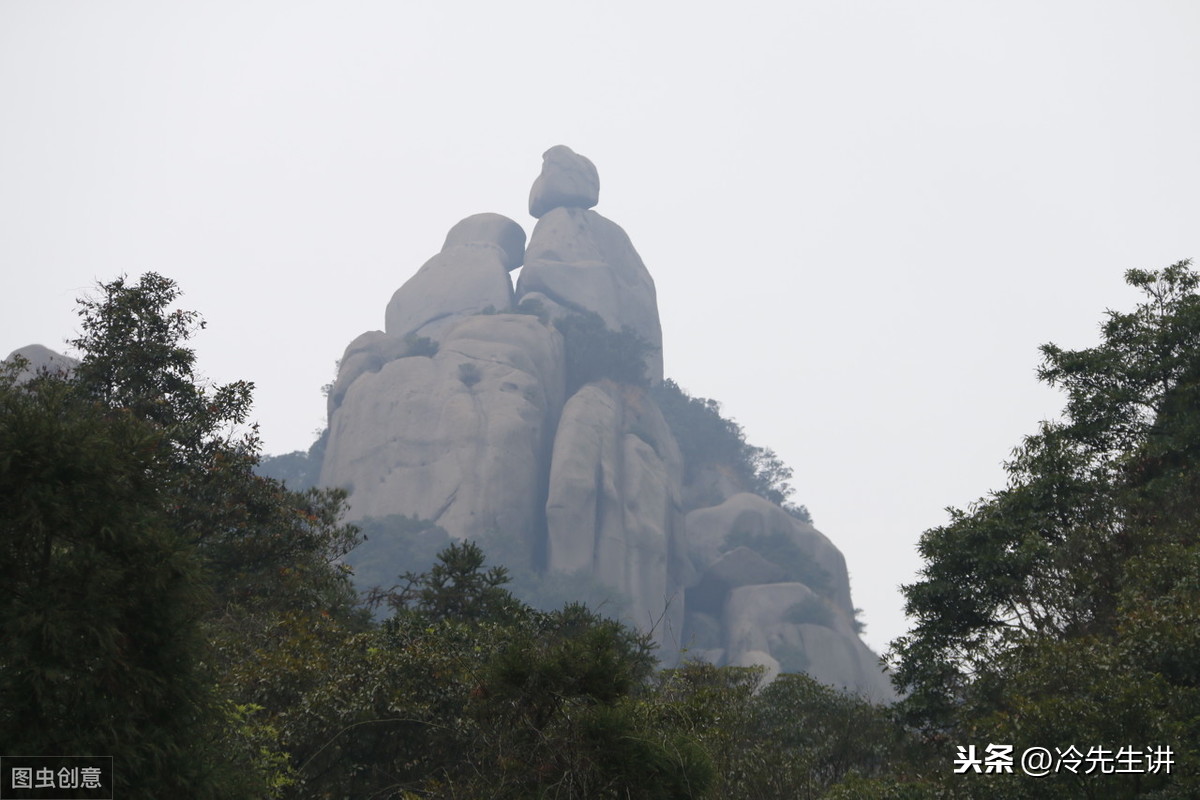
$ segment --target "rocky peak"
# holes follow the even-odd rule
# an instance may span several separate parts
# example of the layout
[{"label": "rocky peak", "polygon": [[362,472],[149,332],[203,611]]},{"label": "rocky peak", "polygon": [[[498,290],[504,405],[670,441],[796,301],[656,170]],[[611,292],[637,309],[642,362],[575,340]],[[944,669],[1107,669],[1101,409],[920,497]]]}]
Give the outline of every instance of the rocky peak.
[{"label": "rocky peak", "polygon": [[[837,548],[810,524],[745,489],[721,463],[687,464],[677,436],[691,435],[687,424],[673,423],[655,399],[662,378],[661,335],[654,280],[622,228],[594,211],[600,182],[593,163],[562,145],[548,150],[530,195],[530,213],[539,218],[526,246],[521,226],[497,214],[476,214],[451,227],[442,249],[397,290],[386,307],[386,330],[365,333],[349,345],[330,398],[328,439],[321,470],[321,484],[349,489],[353,517],[372,518],[373,531],[394,515],[423,518],[453,538],[479,540],[492,557],[523,576],[517,589],[551,604],[588,595],[655,636],[665,663],[674,662],[682,652],[720,664],[759,664],[771,672],[805,670],[825,681],[887,700],[892,691],[875,658],[857,636],[845,562]],[[571,336],[627,337],[630,330],[651,346],[634,348],[645,369],[617,370],[620,375],[645,374],[650,383],[609,375],[566,382]],[[393,574],[427,565],[403,562],[406,544],[397,538],[394,555],[374,541],[363,572]],[[592,312],[605,324],[566,325],[562,319]],[[515,290],[507,273],[524,264]]]},{"label": "rocky peak", "polygon": [[549,211],[556,208],[573,208],[590,209],[598,203],[599,181],[597,169],[589,159],[577,154],[565,145],[557,145],[543,153],[543,169],[531,188],[529,203],[529,214],[536,218],[541,218]]},{"label": "rocky peak", "polygon": [[65,375],[71,373],[78,364],[78,360],[59,353],[40,344],[31,344],[15,350],[6,357],[3,363],[11,363],[16,359],[22,359],[25,363],[24,367],[18,377],[18,381],[22,382],[43,371],[53,374]]}]

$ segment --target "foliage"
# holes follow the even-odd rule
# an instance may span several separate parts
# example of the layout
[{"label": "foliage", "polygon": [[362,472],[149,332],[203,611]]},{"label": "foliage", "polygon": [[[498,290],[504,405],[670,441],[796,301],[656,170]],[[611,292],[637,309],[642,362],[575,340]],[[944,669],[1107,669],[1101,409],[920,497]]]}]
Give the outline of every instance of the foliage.
[{"label": "foliage", "polygon": [[679,445],[685,461],[685,481],[694,483],[703,469],[714,467],[731,469],[736,480],[743,488],[775,503],[803,521],[812,523],[807,508],[790,503],[792,470],[784,464],[772,450],[751,445],[746,441],[745,432],[737,422],[722,415],[720,403],[715,400],[691,396],[672,380],[666,379],[651,390]]},{"label": "foliage", "polygon": [[842,781],[861,777],[880,778],[892,772],[907,773],[906,764],[922,763],[914,741],[892,720],[888,711],[823,685],[803,674],[784,674],[764,686],[762,668],[717,668],[705,663],[689,663],[675,670],[664,671],[659,678],[658,691],[653,699],[663,724],[676,728],[698,741],[711,756],[716,773],[710,797],[821,798]]},{"label": "foliage", "polygon": [[654,661],[645,637],[576,605],[543,614],[515,601],[502,590],[504,572],[487,568],[479,548],[466,542],[445,548],[430,571],[409,577],[409,586],[396,601],[397,614],[378,627],[355,633],[331,618],[308,621],[288,617],[279,628],[280,642],[262,648],[238,667],[237,683],[253,689],[252,703],[274,710],[268,721],[295,763],[290,797],[346,796],[522,797],[535,796],[590,797],[689,797],[681,787],[703,779],[704,754],[680,736],[653,730],[637,712],[636,695],[645,686]]},{"label": "foliage", "polygon": [[340,523],[345,494],[328,490],[291,493],[277,482],[254,474],[259,455],[256,429],[236,432],[248,414],[252,384],[241,381],[210,390],[196,378],[194,353],[186,343],[205,324],[195,312],[169,309],[180,293],[173,281],[149,272],[133,285],[123,277],[100,287],[100,298],[80,300],[82,336],[73,342],[83,353],[74,382],[84,395],[146,421],[162,432],[164,464],[168,470],[162,490],[172,528],[198,546],[215,588],[214,614],[226,614],[233,608],[334,605],[344,610],[353,599],[345,573],[335,563],[357,543],[357,531]]},{"label": "foliage", "polygon": [[626,325],[619,333],[609,330],[599,315],[591,311],[571,314],[555,320],[554,324],[563,337],[565,362],[567,396],[572,395],[585,384],[604,379],[635,386],[647,386],[649,382],[646,372],[646,359],[657,349]]},{"label": "foliage", "polygon": [[294,491],[303,491],[318,485],[325,450],[328,439],[328,428],[324,428],[307,451],[296,451],[279,455],[262,457],[254,468],[255,474],[283,483]]},{"label": "foliage", "polygon": [[513,313],[525,315],[535,316],[544,324],[550,324],[550,314],[544,303],[536,299],[530,298],[524,298],[515,308]]},{"label": "foliage", "polygon": [[451,541],[445,530],[429,521],[404,515],[390,515],[383,517],[369,517],[355,522],[361,533],[362,541],[346,555],[344,561],[353,571],[353,582],[361,597],[378,613],[380,608],[386,605],[387,598],[402,587],[397,583],[405,574],[426,572],[434,563],[438,555]]},{"label": "foliage", "polygon": [[[908,693],[904,711],[931,734],[1007,741],[1017,746],[1161,744],[1176,747],[1175,774],[1126,776],[1105,783],[1105,796],[1187,796],[1197,789],[1200,677],[1193,665],[1200,632],[1200,554],[1196,459],[1200,446],[1200,279],[1185,261],[1157,272],[1130,270],[1125,279],[1146,297],[1133,313],[1108,312],[1101,345],[1076,352],[1045,345],[1039,377],[1068,395],[1063,421],[1046,422],[1016,450],[1008,465],[1009,485],[965,511],[951,510],[950,524],[926,532],[919,546],[926,563],[918,582],[905,588],[908,612],[917,620],[911,633],[892,644],[898,685]],[[1025,796],[1060,796],[1097,791],[1064,774],[1034,785],[1014,778],[1010,790]]]},{"label": "foliage", "polygon": [[485,555],[475,542],[466,541],[461,543],[452,543],[438,554],[436,562],[428,572],[419,575],[411,573],[404,576],[408,585],[391,601],[395,608],[410,608],[435,621],[450,619],[471,621],[503,616],[517,603],[503,586],[509,582],[508,570],[503,567],[493,567],[484,571]]},{"label": "foliage", "polygon": [[482,374],[478,365],[472,362],[465,362],[458,365],[458,376],[463,385],[469,388],[478,383],[482,378]]},{"label": "foliage", "polygon": [[614,621],[606,620],[578,605],[568,605],[560,611],[534,615],[529,625],[518,627],[485,671],[475,715],[483,732],[482,749],[502,767],[488,782],[493,797],[555,796],[576,798],[613,797],[682,798],[699,796],[708,777],[707,761],[697,747],[684,737],[660,735],[639,716],[633,697],[650,675],[654,661],[647,638]]},{"label": "foliage", "polygon": [[405,336],[404,342],[406,347],[406,356],[410,356],[431,357],[437,354],[439,347],[439,343],[429,337],[419,336],[414,333],[410,333]]},{"label": "foliage", "polygon": [[165,430],[171,456],[189,466],[197,466],[220,449],[254,445],[253,434],[236,439],[232,429],[244,422],[249,411],[252,383],[239,381],[209,390],[199,383],[195,370],[195,356],[185,342],[205,324],[196,312],[168,309],[181,293],[172,280],[149,272],[132,286],[124,276],[99,287],[100,296],[79,299],[82,335],[70,342],[83,356],[74,374],[83,393],[112,408],[120,408]]},{"label": "foliage", "polygon": [[[365,537],[342,523],[345,494],[311,489],[298,493],[258,473],[255,429],[244,429],[251,385],[208,386],[198,379],[188,338],[203,325],[198,315],[170,310],[179,292],[169,279],[149,274],[136,283],[119,278],[83,304],[82,365],[72,380],[38,377],[17,387],[13,370],[0,380],[0,573],[6,591],[0,598],[0,750],[114,754],[125,793],[193,797],[593,798],[816,797],[844,781],[882,781],[883,764],[895,766],[897,729],[866,705],[818,686],[786,681],[761,689],[759,671],[694,665],[656,676],[648,638],[582,605],[551,602],[561,586],[537,584],[546,609],[538,610],[512,596],[507,569],[488,566],[477,542],[452,543],[436,525],[405,517],[365,521]],[[379,625],[356,608],[345,563],[397,539],[410,543],[400,584],[379,587],[395,613]],[[1167,582],[1173,599],[1190,602],[1189,568],[1165,549],[1147,560],[1122,602],[1135,603]],[[1149,657],[1188,677],[1188,639],[1147,633],[1137,643]],[[619,334],[597,349],[614,363],[646,353]],[[1168,631],[1184,612],[1162,606],[1146,631]],[[493,543],[527,571],[533,559],[495,535]]]},{"label": "foliage", "polygon": [[117,791],[152,796],[219,797],[255,793],[252,774],[238,777],[220,740],[227,721],[198,663],[206,651],[198,613],[209,596],[195,548],[175,532],[161,500],[169,455],[161,428],[124,411],[111,411],[63,380],[43,376],[16,387],[12,370],[0,378],[0,531],[0,628],[5,646],[0,650],[0,753],[113,755]]},{"label": "foliage", "polygon": [[[51,669],[57,689],[100,705],[110,698],[110,722],[96,722],[103,735],[120,736],[127,744],[95,752],[130,753],[127,774],[145,780],[137,789],[159,795],[272,796],[286,783],[285,755],[271,749],[272,729],[252,714],[229,673],[249,652],[271,641],[280,614],[298,614],[308,619],[331,613],[353,625],[362,624],[340,559],[357,541],[356,530],[340,523],[345,494],[313,490],[298,494],[254,473],[258,445],[254,429],[241,430],[249,409],[251,384],[241,382],[213,388],[198,380],[188,338],[204,325],[196,313],[170,309],[179,292],[173,281],[151,273],[132,283],[123,278],[101,286],[97,298],[81,300],[81,361],[70,381],[33,381],[19,397],[53,399],[64,422],[78,426],[61,444],[29,415],[8,416],[21,436],[41,436],[53,449],[43,453],[44,470],[20,461],[35,450],[3,448],[5,464],[23,464],[26,497],[73,510],[25,510],[7,533],[42,547],[40,582],[14,624],[46,639],[47,613],[62,627],[63,647],[99,655],[76,671],[57,663]],[[72,718],[49,693],[33,691],[21,715],[56,714],[58,728]],[[69,583],[53,603],[86,602],[87,608],[70,615],[75,628],[50,607],[52,584]],[[125,680],[137,697],[130,698],[106,684]],[[23,680],[34,673],[0,668],[6,677]],[[186,734],[169,729],[177,717],[186,717]],[[171,769],[176,775],[163,783],[150,772]],[[136,613],[120,611],[119,599],[136,607]],[[109,431],[126,439],[104,444]],[[123,461],[107,450],[125,450]]]}]

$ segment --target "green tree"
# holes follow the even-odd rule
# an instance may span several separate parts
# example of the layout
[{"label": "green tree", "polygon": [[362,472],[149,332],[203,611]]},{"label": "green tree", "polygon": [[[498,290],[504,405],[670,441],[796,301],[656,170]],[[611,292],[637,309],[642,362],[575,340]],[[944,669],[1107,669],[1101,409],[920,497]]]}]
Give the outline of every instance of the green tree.
[{"label": "green tree", "polygon": [[211,768],[240,761],[240,773],[262,777],[261,793],[278,792],[287,781],[286,754],[275,753],[266,745],[275,739],[272,710],[257,702],[254,688],[239,682],[239,667],[253,655],[281,645],[286,622],[314,627],[330,617],[350,629],[360,629],[366,620],[355,608],[355,596],[340,560],[358,541],[357,530],[340,522],[346,497],[335,491],[290,492],[279,482],[256,475],[258,440],[254,426],[245,427],[253,386],[243,381],[213,388],[199,379],[189,339],[204,323],[196,313],[173,308],[180,292],[172,280],[150,272],[135,282],[122,278],[100,286],[97,296],[81,300],[81,336],[73,342],[83,356],[69,387],[72,394],[109,417],[133,420],[153,434],[155,492],[145,498],[170,538],[193,558],[203,580],[203,593],[189,606],[190,619],[201,627],[205,645],[194,654],[195,664],[221,710],[224,725],[210,758],[197,762]]},{"label": "green tree", "polygon": [[635,386],[647,386],[649,382],[646,372],[646,358],[657,349],[626,325],[620,332],[610,331],[598,313],[590,312],[569,314],[556,320],[554,324],[561,334],[564,342],[567,395],[571,395],[586,383],[604,379]]},{"label": "green tree", "polygon": [[81,298],[79,311],[82,334],[70,342],[82,355],[74,377],[85,394],[110,407],[120,408],[163,429],[173,457],[194,466],[217,451],[233,446],[252,447],[253,435],[235,436],[232,429],[245,422],[251,403],[252,383],[239,381],[208,390],[195,373],[195,355],[186,342],[206,324],[196,312],[170,308],[181,293],[173,280],[151,272],[132,285],[125,276],[99,286],[98,296]]},{"label": "green tree", "polygon": [[893,644],[897,683],[908,695],[902,707],[931,735],[1005,738],[1020,746],[1163,744],[1177,749],[1173,774],[1108,776],[1103,787],[1067,774],[1033,783],[1016,777],[993,782],[988,790],[1026,796],[1183,797],[1196,792],[1200,677],[1192,665],[1200,634],[1200,544],[1197,540],[1196,455],[1200,446],[1200,278],[1185,261],[1156,272],[1130,270],[1125,279],[1144,293],[1144,301],[1131,313],[1108,312],[1101,345],[1076,352],[1046,344],[1039,378],[1066,391],[1064,419],[1045,423],[1017,449],[1008,465],[1009,484],[966,511],[951,510],[950,524],[925,532],[919,547],[926,562],[919,581],[905,588],[908,612],[916,621],[913,631]]},{"label": "green tree", "polygon": [[234,767],[235,756],[223,749],[227,718],[199,663],[206,651],[198,612],[209,596],[195,548],[175,532],[160,498],[166,488],[162,429],[124,411],[113,411],[83,395],[68,381],[43,376],[16,387],[12,369],[0,377],[0,550],[0,637],[0,753],[114,756],[115,792],[128,797],[202,797],[255,796],[265,788]]},{"label": "green tree", "polygon": [[510,580],[507,569],[499,566],[484,570],[486,557],[481,548],[474,542],[451,543],[437,555],[435,564],[425,573],[408,573],[403,577],[408,584],[389,602],[398,609],[410,609],[435,621],[450,619],[472,621],[503,616],[519,604],[504,587]]},{"label": "green tree", "polygon": [[712,768],[702,748],[690,736],[654,724],[643,708],[654,663],[648,639],[616,621],[606,619],[580,605],[568,605],[552,613],[533,612],[526,622],[508,631],[503,645],[486,665],[471,709],[481,734],[469,760],[470,773],[486,775],[484,782],[467,781],[478,795],[501,798],[548,797],[577,798],[701,798],[712,780]]},{"label": "green tree", "polygon": [[895,774],[908,779],[924,767],[915,739],[894,721],[890,711],[823,685],[804,674],[785,674],[764,685],[762,668],[715,667],[705,663],[690,663],[659,675],[657,691],[650,701],[662,726],[678,729],[701,744],[716,770],[709,797],[822,798],[841,785],[888,780]]},{"label": "green tree", "polygon": [[96,297],[80,299],[81,336],[71,342],[82,354],[74,379],[80,391],[104,405],[138,417],[161,430],[161,461],[172,472],[163,489],[172,524],[180,534],[199,545],[216,589],[213,612],[220,617],[235,607],[247,610],[267,605],[278,611],[299,604],[309,607],[325,604],[345,614],[355,599],[339,560],[358,542],[357,530],[338,521],[344,508],[344,492],[311,489],[302,493],[290,492],[278,482],[255,474],[260,452],[256,426],[244,427],[250,409],[253,385],[245,380],[211,388],[199,379],[189,339],[205,325],[198,313],[172,308],[181,293],[173,280],[148,272],[134,284],[123,277],[100,286]]},{"label": "green tree", "polygon": [[736,421],[723,416],[720,403],[712,399],[691,396],[670,378],[652,388],[653,398],[659,406],[679,445],[685,464],[685,481],[694,482],[702,469],[714,467],[731,471],[744,490],[754,493],[779,505],[795,517],[811,523],[811,516],[806,508],[791,501],[793,489],[790,483],[793,473],[771,449],[754,446],[747,441],[744,430]]}]

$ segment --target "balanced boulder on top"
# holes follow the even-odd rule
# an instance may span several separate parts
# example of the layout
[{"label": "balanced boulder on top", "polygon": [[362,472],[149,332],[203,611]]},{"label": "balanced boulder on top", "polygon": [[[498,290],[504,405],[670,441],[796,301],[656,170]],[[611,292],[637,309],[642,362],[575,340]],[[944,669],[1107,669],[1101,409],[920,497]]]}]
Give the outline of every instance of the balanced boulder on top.
[{"label": "balanced boulder on top", "polygon": [[438,339],[457,321],[486,310],[507,311],[512,307],[513,287],[507,272],[522,264],[525,232],[512,220],[497,214],[476,214],[459,222],[449,232],[442,250],[423,265],[419,271],[395,292],[386,309],[385,328],[389,335],[401,338],[413,335]]},{"label": "balanced boulder on top", "polygon": [[529,213],[538,219],[554,208],[592,208],[598,203],[599,181],[597,169],[589,159],[579,155],[563,144],[548,149],[543,155],[543,167],[541,173],[532,186],[529,201]]}]

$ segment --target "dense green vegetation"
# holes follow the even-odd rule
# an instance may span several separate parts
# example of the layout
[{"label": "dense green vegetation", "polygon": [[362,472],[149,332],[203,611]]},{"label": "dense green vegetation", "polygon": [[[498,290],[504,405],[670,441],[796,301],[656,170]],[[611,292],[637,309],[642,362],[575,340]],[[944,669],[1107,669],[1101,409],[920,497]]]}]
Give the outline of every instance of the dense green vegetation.
[{"label": "dense green vegetation", "polygon": [[737,422],[722,415],[720,403],[712,399],[691,396],[670,378],[652,388],[652,393],[679,444],[685,463],[685,480],[693,483],[704,468],[728,470],[732,479],[745,490],[759,495],[779,505],[802,521],[811,522],[811,516],[806,508],[791,501],[793,490],[790,483],[793,473],[771,449],[754,446],[747,442],[744,430]]},{"label": "dense green vegetation", "polygon": [[[1010,483],[921,537],[924,571],[906,593],[914,628],[892,646],[893,673],[906,696],[894,709],[879,708],[792,674],[763,687],[756,670],[693,664],[659,672],[647,638],[581,604],[536,608],[511,593],[510,575],[473,543],[450,543],[443,532],[411,517],[367,522],[365,544],[403,537],[420,566],[380,581],[378,622],[358,603],[343,562],[365,533],[338,522],[344,498],[336,492],[296,491],[254,473],[258,443],[246,420],[251,385],[206,386],[197,380],[188,338],[201,323],[196,315],[171,310],[178,289],[159,275],[108,284],[82,307],[81,365],[72,377],[0,375],[0,716],[0,752],[113,755],[121,797],[356,798],[1186,798],[1200,793],[1200,476],[1200,278],[1185,264],[1127,276],[1146,298],[1132,313],[1109,312],[1098,346],[1076,352],[1045,346],[1040,377],[1066,392],[1066,413],[1023,441],[1008,466]],[[1015,760],[1013,772],[954,774],[959,747],[1054,748],[1108,748],[1110,768],[1027,777]],[[1171,771],[1117,771],[1119,748],[1172,748]],[[699,419],[714,423],[710,401],[687,400]],[[715,450],[745,442],[727,427]],[[805,620],[824,613],[817,604],[791,610]]]},{"label": "dense green vegetation", "polygon": [[1131,313],[1108,312],[1099,346],[1075,352],[1045,345],[1039,378],[1067,393],[1063,420],[1044,423],[1016,449],[1008,466],[1009,484],[965,510],[953,510],[949,524],[926,532],[919,547],[927,563],[918,581],[905,589],[913,630],[894,644],[897,683],[908,695],[900,707],[907,721],[940,747],[1010,743],[1018,755],[1028,747],[1089,748],[1170,747],[1175,752],[1173,769],[1090,775],[1063,770],[1036,779],[1022,774],[957,776],[965,797],[1195,797],[1200,790],[1200,502],[1200,277],[1184,262],[1156,272],[1130,270],[1126,280],[1144,293],[1144,301]]},{"label": "dense green vegetation", "polygon": [[553,322],[563,338],[567,397],[587,383],[605,379],[628,385],[645,387],[649,384],[645,359],[657,349],[628,326],[617,332],[609,330],[601,317],[593,312],[567,314]]},{"label": "dense green vegetation", "polygon": [[[473,543],[450,544],[438,529],[408,518],[366,522],[366,545],[402,533],[416,563],[434,554],[432,566],[383,583],[374,600],[386,613],[375,622],[352,590],[344,558],[365,540],[363,531],[338,523],[345,499],[338,491],[294,491],[253,471],[258,459],[256,432],[245,424],[252,386],[245,382],[212,388],[198,381],[188,339],[203,323],[193,313],[171,310],[179,292],[171,281],[151,273],[135,283],[116,280],[82,306],[81,365],[72,376],[22,377],[14,364],[0,380],[0,567],[6,590],[0,601],[0,751],[114,755],[119,793],[129,797],[716,797],[754,777],[758,759],[787,760],[767,743],[724,752],[723,721],[736,715],[752,729],[780,708],[748,701],[759,674],[694,666],[656,675],[654,652],[644,636],[579,604],[537,610],[508,591],[508,570],[486,567],[483,551]],[[812,684],[791,711],[799,719],[843,702],[837,694]],[[822,755],[808,767],[828,779]]]}]

